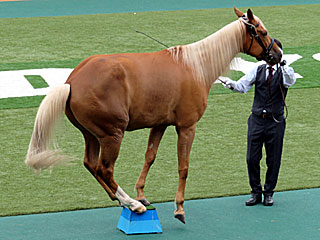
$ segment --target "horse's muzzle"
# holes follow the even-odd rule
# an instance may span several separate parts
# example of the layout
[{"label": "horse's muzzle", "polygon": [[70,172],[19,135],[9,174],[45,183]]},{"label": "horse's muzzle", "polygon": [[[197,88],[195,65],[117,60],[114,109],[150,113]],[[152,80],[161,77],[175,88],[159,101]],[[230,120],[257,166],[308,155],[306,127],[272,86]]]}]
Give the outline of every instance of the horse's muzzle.
[{"label": "horse's muzzle", "polygon": [[263,60],[267,62],[268,64],[273,65],[280,63],[282,58],[282,52],[276,52],[272,51],[268,54],[265,54],[261,57],[257,57],[257,60]]}]

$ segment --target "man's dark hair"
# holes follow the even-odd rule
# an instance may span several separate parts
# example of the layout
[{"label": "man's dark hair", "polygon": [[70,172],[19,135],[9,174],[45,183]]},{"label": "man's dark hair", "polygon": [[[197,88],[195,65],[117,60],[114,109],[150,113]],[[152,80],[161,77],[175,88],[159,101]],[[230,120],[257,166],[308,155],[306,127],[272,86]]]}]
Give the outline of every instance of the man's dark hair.
[{"label": "man's dark hair", "polygon": [[274,39],[275,43],[279,46],[278,47],[282,49],[282,45],[280,41],[278,39]]}]

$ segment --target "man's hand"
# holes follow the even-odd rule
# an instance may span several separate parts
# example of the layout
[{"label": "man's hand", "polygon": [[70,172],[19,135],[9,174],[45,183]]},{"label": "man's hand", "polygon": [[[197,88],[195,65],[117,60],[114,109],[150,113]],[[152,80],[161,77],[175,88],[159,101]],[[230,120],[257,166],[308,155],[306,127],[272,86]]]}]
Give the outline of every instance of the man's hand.
[{"label": "man's hand", "polygon": [[220,80],[220,81],[225,88],[232,90],[235,88],[235,82],[233,80],[229,80],[223,81]]},{"label": "man's hand", "polygon": [[284,60],[280,62],[280,65],[281,67],[286,65],[286,60]]}]

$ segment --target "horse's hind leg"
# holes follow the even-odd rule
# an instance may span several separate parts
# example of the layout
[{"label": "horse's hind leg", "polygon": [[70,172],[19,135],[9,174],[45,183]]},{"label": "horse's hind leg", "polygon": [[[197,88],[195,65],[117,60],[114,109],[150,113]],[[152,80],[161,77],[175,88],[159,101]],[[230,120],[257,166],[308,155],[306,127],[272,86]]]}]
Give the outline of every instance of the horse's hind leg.
[{"label": "horse's hind leg", "polygon": [[99,156],[100,146],[99,142],[95,136],[86,131],[82,131],[85,139],[85,154],[84,165],[87,169],[96,179],[98,181],[108,194],[111,199],[113,200],[117,200],[117,199],[114,194],[101,177],[98,175],[96,170],[98,165]]},{"label": "horse's hind leg", "polygon": [[133,211],[140,213],[145,212],[146,210],[145,206],[138,201],[131,198],[127,195],[115,181],[113,177],[114,169],[115,162],[118,156],[123,135],[123,132],[117,134],[111,135],[107,135],[104,137],[99,139],[101,150],[100,157],[98,161],[97,172],[97,176],[102,178],[104,182],[114,195],[115,198],[118,199],[121,205],[129,208]]},{"label": "horse's hind leg", "polygon": [[146,200],[144,193],[144,189],[146,178],[150,168],[154,161],[155,160],[159,144],[166,129],[166,126],[159,126],[151,129],[150,132],[148,143],[147,150],[145,154],[145,162],[143,166],[142,170],[136,183],[135,188],[137,191],[137,195],[136,199],[143,203],[146,207],[147,206],[151,204]]},{"label": "horse's hind leg", "polygon": [[117,199],[114,194],[111,190],[106,184],[102,178],[98,175],[96,170],[98,165],[100,146],[100,144],[97,138],[87,130],[78,122],[70,108],[70,104],[67,104],[66,109],[66,114],[71,123],[81,131],[84,137],[85,141],[85,150],[84,165],[89,171],[92,174],[105,190],[108,194],[111,199],[113,200],[117,200]]}]

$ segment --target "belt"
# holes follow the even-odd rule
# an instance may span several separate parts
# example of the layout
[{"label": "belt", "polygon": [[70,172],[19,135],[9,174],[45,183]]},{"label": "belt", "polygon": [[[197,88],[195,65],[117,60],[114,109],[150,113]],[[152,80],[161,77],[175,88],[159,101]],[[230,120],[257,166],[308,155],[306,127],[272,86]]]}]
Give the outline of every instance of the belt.
[{"label": "belt", "polygon": [[265,119],[270,118],[272,118],[272,114],[264,113],[259,114],[261,115],[255,114],[253,112],[253,116],[254,115],[257,117]]},{"label": "belt", "polygon": [[254,115],[256,117],[264,119],[272,119],[276,121],[274,122],[278,122],[284,120],[285,120],[285,119],[284,115],[278,114],[275,116],[272,115],[272,113],[261,113],[260,115],[253,113],[251,114]]}]

